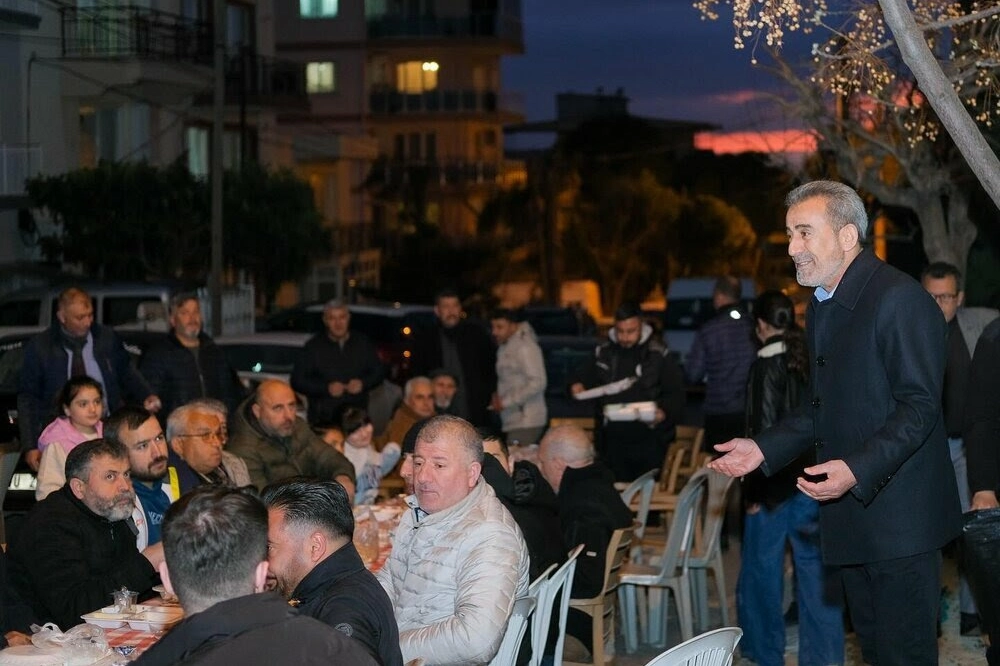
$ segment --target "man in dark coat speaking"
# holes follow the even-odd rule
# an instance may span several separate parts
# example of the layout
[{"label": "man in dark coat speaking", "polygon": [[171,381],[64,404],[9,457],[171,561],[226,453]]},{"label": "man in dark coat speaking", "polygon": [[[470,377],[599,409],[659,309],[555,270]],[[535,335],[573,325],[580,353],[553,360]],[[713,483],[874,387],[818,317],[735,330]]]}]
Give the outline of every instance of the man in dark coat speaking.
[{"label": "man in dark coat speaking", "polygon": [[796,481],[800,491],[821,502],[820,527],[824,562],[841,567],[847,601],[865,662],[874,666],[938,664],[936,630],[940,585],[940,548],[956,536],[960,528],[960,508],[941,411],[941,396],[945,364],[946,326],[933,299],[914,280],[879,260],[861,245],[868,226],[864,204],[852,188],[830,181],[813,181],[794,190],[787,196],[786,230],[799,284],[817,289],[807,311],[807,331],[812,369],[808,396],[801,407],[753,440],[738,438],[714,447],[724,455],[709,466],[732,476],[741,476],[760,466],[768,476],[814,446],[817,462]]}]

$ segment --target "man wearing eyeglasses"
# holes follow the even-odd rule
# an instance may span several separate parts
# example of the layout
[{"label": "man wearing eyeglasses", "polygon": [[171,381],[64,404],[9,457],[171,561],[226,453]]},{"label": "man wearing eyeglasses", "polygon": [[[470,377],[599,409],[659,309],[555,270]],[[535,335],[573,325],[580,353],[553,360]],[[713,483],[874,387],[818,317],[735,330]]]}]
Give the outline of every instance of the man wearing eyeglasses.
[{"label": "man wearing eyeglasses", "polygon": [[182,494],[201,485],[217,485],[235,487],[250,485],[251,481],[245,462],[238,457],[224,450],[227,437],[225,425],[218,414],[197,402],[179,406],[168,417],[166,435],[170,449],[168,460],[176,467]]},{"label": "man wearing eyeglasses", "polygon": [[160,527],[167,509],[173,501],[177,500],[181,493],[176,467],[169,465],[167,439],[158,420],[152,413],[140,407],[126,406],[113,413],[106,424],[104,431],[105,438],[125,448],[128,455],[132,483],[140,510],[133,513],[138,548],[159,543],[161,539]]},{"label": "man wearing eyeglasses", "polygon": [[[998,312],[992,308],[964,307],[964,296],[959,268],[944,262],[935,262],[926,267],[921,276],[922,286],[936,301],[948,323],[947,355],[943,395],[943,411],[950,451],[963,512],[969,511],[971,502],[965,447],[962,434],[972,362],[972,356],[983,329],[998,316]],[[976,631],[979,623],[977,609],[964,573],[960,570],[960,634],[969,636]]]}]

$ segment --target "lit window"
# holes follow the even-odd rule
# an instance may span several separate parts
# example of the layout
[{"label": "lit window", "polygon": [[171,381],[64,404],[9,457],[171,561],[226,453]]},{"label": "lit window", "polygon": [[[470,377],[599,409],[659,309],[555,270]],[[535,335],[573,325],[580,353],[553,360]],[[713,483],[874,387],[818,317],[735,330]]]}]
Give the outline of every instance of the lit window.
[{"label": "lit window", "polygon": [[336,17],[338,12],[338,0],[299,0],[300,8],[300,16],[304,18],[329,18]]},{"label": "lit window", "polygon": [[333,62],[315,62],[307,64],[306,72],[307,78],[307,93],[327,93],[334,92],[336,88],[335,65]]},{"label": "lit window", "polygon": [[397,90],[402,93],[415,94],[437,89],[439,64],[432,61],[409,61],[397,64]]}]

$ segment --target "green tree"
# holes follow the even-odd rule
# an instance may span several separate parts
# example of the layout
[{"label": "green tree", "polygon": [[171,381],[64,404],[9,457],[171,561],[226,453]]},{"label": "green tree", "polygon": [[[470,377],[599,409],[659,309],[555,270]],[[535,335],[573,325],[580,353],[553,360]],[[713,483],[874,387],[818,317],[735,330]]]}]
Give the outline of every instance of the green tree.
[{"label": "green tree", "polygon": [[285,281],[295,281],[307,276],[315,260],[329,255],[331,248],[331,236],[322,226],[322,219],[316,208],[312,188],[287,169],[272,170],[252,162],[238,172],[227,172],[224,179],[224,261],[229,266],[245,270],[252,276],[257,291],[265,296],[266,305],[270,304],[279,286]]},{"label": "green tree", "polygon": [[27,191],[35,207],[44,209],[55,226],[52,232],[41,233],[31,217],[22,225],[35,235],[43,256],[47,261],[80,264],[85,274],[107,279],[143,279],[147,277],[181,277],[187,257],[197,254],[199,243],[204,242],[199,233],[206,227],[202,187],[179,163],[162,170],[147,163],[125,163],[103,162],[97,167],[77,170],[53,176],[41,176],[27,180]]},{"label": "green tree", "polygon": [[[34,208],[44,210],[52,224],[51,231],[36,223],[33,216],[24,218],[21,230],[33,234],[45,260],[79,265],[85,274],[109,280],[173,278],[200,282],[208,278],[210,245],[208,184],[193,177],[180,161],[162,169],[146,163],[101,162],[96,168],[81,169],[53,176],[39,176],[26,182]],[[273,171],[252,163],[241,171],[226,173],[224,188],[224,246],[226,264],[235,270],[245,270],[253,277],[258,291],[269,301],[282,281],[299,279],[307,274],[314,260],[330,252],[330,236],[323,230],[310,187],[287,170]]]}]

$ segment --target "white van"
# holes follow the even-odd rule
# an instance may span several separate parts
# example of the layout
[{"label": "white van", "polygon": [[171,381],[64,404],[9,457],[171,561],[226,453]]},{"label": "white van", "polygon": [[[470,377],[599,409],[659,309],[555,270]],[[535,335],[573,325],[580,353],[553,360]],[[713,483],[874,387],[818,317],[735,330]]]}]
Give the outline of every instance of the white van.
[{"label": "white van", "polygon": [[[700,326],[715,314],[712,298],[716,277],[699,277],[697,278],[675,278],[670,282],[666,299],[666,308],[664,316],[664,340],[671,352],[678,353],[682,364],[692,345],[696,333]],[[747,311],[751,311],[752,303],[757,294],[757,288],[753,279],[744,277],[741,281],[742,294],[741,299]]]},{"label": "white van", "polygon": [[[179,285],[167,283],[121,282],[101,283],[79,283],[22,290],[7,295],[0,302],[0,335],[40,331],[49,328],[55,320],[59,296],[68,286],[77,286],[89,294],[93,302],[95,322],[124,331],[165,332],[169,330],[168,315],[171,295],[180,291]],[[228,335],[253,332],[254,310],[253,286],[248,285],[227,289],[223,296],[223,333]],[[210,330],[211,309],[206,289],[198,289],[197,293],[201,306],[205,329]]]}]

